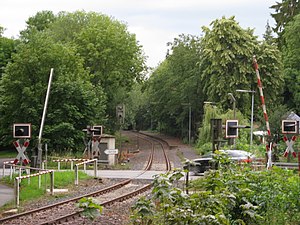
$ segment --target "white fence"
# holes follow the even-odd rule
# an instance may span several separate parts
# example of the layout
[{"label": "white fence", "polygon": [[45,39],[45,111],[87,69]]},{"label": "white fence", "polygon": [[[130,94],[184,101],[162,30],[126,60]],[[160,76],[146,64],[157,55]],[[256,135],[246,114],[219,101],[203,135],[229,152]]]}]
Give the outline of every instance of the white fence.
[{"label": "white fence", "polygon": [[59,172],[61,165],[61,163],[64,162],[70,162],[70,169],[73,170],[74,164],[74,162],[81,162],[88,161],[88,159],[58,159],[56,160],[52,160],[52,162],[57,162],[58,164],[58,169],[57,169]]},{"label": "white fence", "polygon": [[92,160],[88,160],[77,164],[75,164],[75,185],[78,185],[79,181],[78,171],[78,167],[82,165],[84,166],[84,172],[86,172],[86,164],[93,162],[94,166],[94,177],[97,177],[97,159],[90,159]]},{"label": "white fence", "polygon": [[[39,189],[41,185],[41,181],[40,176],[46,174],[50,174],[50,192],[52,196],[54,192],[54,171],[52,170],[42,170],[37,173],[23,176],[20,176],[15,178],[15,182],[14,184],[16,196],[15,195],[16,206],[19,207],[19,203],[20,187],[20,183],[22,179],[30,179],[32,177],[38,176],[39,180]],[[22,168],[21,166],[20,168]],[[25,166],[24,168],[26,168]],[[35,167],[34,169],[36,169]]]},{"label": "white fence", "polygon": [[[15,202],[17,207],[19,207],[20,188],[20,184],[23,179],[27,179],[28,181],[28,185],[30,182],[30,178],[33,177],[38,176],[38,187],[41,188],[41,175],[48,174],[50,174],[50,191],[51,195],[53,195],[54,189],[54,171],[52,170],[48,170],[36,168],[34,168],[26,166],[22,166],[13,164],[13,161],[3,162],[3,176],[5,176],[5,170],[8,165],[10,168],[10,179],[12,179],[13,175],[13,173],[16,173],[16,170],[19,170],[19,176],[15,178],[14,184],[15,198]],[[22,176],[22,170],[26,170],[27,175]],[[31,170],[38,171],[37,173],[30,174]]]}]

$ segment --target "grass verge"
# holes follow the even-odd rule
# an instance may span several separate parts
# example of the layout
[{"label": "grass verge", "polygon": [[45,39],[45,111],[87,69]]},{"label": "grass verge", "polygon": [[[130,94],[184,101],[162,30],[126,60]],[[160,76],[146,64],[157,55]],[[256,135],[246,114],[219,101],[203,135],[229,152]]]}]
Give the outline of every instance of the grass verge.
[{"label": "grass verge", "polygon": [[15,158],[18,154],[17,150],[15,149],[10,149],[6,150],[1,150],[0,153],[0,158]]},{"label": "grass verge", "polygon": [[[20,204],[21,206],[32,200],[36,200],[40,198],[44,198],[46,193],[46,189],[50,189],[50,174],[46,174],[41,176],[41,186],[39,189],[38,181],[38,177],[34,177],[30,178],[30,183],[27,178],[21,181],[20,188]],[[75,175],[74,171],[70,171],[60,172],[56,171],[54,174],[54,189],[66,189],[70,188],[74,186]],[[10,180],[9,176],[4,176],[0,181],[1,183],[14,188],[14,179]],[[79,180],[85,180],[93,178],[83,172],[79,171]],[[9,203],[1,208],[9,208],[15,203]],[[61,193],[57,195],[62,195]],[[15,178],[16,176],[12,177]],[[53,196],[56,197],[58,196]]]}]

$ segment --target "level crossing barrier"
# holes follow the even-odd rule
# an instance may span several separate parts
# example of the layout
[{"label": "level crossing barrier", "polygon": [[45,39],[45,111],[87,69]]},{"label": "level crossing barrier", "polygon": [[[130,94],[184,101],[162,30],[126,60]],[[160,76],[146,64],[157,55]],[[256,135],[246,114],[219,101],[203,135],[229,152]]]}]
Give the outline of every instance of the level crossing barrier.
[{"label": "level crossing barrier", "polygon": [[79,184],[79,180],[78,171],[79,166],[83,165],[84,167],[84,172],[86,172],[86,165],[93,162],[94,166],[94,177],[97,177],[97,159],[90,159],[92,160],[87,160],[80,163],[75,164],[75,185],[78,185]]}]

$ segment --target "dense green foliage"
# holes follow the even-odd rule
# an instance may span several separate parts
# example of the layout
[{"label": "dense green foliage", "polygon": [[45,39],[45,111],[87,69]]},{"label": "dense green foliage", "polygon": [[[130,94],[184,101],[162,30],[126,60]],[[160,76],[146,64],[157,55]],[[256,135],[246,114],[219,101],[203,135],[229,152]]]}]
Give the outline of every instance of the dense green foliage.
[{"label": "dense green foliage", "polygon": [[285,46],[285,41],[283,37],[281,36],[284,34],[286,25],[291,21],[293,20],[294,16],[295,16],[300,13],[300,4],[299,0],[282,0],[281,2],[277,2],[269,8],[275,10],[275,12],[271,14],[276,23],[274,29],[273,29],[278,35],[278,43],[281,48],[284,44]]},{"label": "dense green foliage", "polygon": [[[187,105],[191,105],[192,134],[195,138],[198,134],[197,128],[200,127],[200,142],[208,141],[207,137],[202,140],[201,137],[206,136],[201,134],[203,128],[204,102],[207,101],[215,102],[220,111],[226,111],[233,106],[229,99],[228,92],[235,96],[237,109],[246,117],[250,118],[251,100],[251,94],[236,92],[237,89],[251,90],[258,91],[257,86],[257,78],[252,65],[253,55],[257,55],[262,80],[264,87],[264,93],[268,106],[272,108],[283,100],[279,96],[282,92],[284,83],[280,53],[276,46],[269,41],[259,41],[257,37],[253,35],[253,30],[241,28],[234,17],[228,18],[223,17],[212,22],[210,27],[203,27],[203,37],[198,37],[186,35],[181,35],[169,44],[170,49],[166,58],[154,71],[147,83],[146,88],[148,95],[148,102],[151,106],[151,116],[158,120],[161,130],[165,132],[183,137],[187,137],[188,112],[189,108]],[[259,107],[255,107],[254,112],[257,124],[262,124],[262,129],[264,125],[263,113]],[[258,106],[261,104],[259,93],[255,94],[255,105]]]},{"label": "dense green foliage", "polygon": [[300,90],[299,92],[300,82],[300,39],[299,35],[294,35],[300,31],[300,14],[295,16],[293,21],[292,21],[286,26],[284,36],[286,44],[283,48],[283,54],[284,72],[286,85],[285,92],[285,96],[288,107],[296,109],[298,113],[300,110]]},{"label": "dense green foliage", "polygon": [[232,93],[236,100],[236,108],[242,118],[250,118],[251,106],[251,94],[236,92],[237,88],[256,91],[254,103],[254,118],[255,128],[265,131],[265,125],[260,96],[257,87],[257,78],[252,65],[253,54],[257,57],[272,132],[278,134],[282,117],[288,111],[299,113],[299,99],[298,36],[293,34],[299,33],[299,0],[284,0],[270,7],[275,11],[271,16],[276,20],[276,26],[273,30],[278,34],[276,38],[272,36],[272,28],[267,24],[263,41],[254,35],[252,29],[241,27],[234,17],[216,19],[208,26],[202,28],[200,35],[181,34],[171,42],[167,43],[168,51],[165,59],[149,74],[149,79],[144,82],[146,72],[145,59],[142,48],[138,43],[134,34],[128,32],[127,25],[101,13],[79,11],[71,13],[62,11],[56,15],[50,11],[42,11],[28,19],[26,29],[20,32],[20,38],[16,40],[0,37],[0,70],[2,78],[0,82],[0,125],[1,145],[8,145],[11,140],[11,125],[15,122],[28,122],[33,124],[33,138],[37,136],[50,67],[54,68],[55,73],[43,138],[55,149],[73,149],[84,134],[80,131],[88,124],[103,124],[107,133],[116,130],[115,106],[123,102],[126,106],[126,120],[123,127],[142,129],[151,129],[179,136],[186,140],[189,133],[189,120],[191,120],[192,142],[204,143],[208,141],[207,132],[204,115],[204,101],[214,101],[222,114],[227,115],[228,110],[233,108],[227,93]]},{"label": "dense green foliage", "polygon": [[174,43],[169,43],[170,48],[169,53],[165,61],[154,71],[149,80],[148,89],[148,103],[151,107],[151,116],[156,119],[157,125],[159,121],[162,130],[172,134],[179,135],[181,134],[183,127],[187,130],[189,108],[189,104],[191,106],[193,126],[201,113],[198,106],[203,98],[198,65],[200,55],[199,48],[199,38],[187,35],[181,35],[172,42]]},{"label": "dense green foliage", "polygon": [[[82,59],[76,53],[74,48],[55,42],[42,33],[38,33],[27,43],[18,45],[18,53],[13,56],[13,62],[6,67],[6,71],[2,78],[0,85],[1,99],[0,98],[1,125],[2,137],[6,143],[11,139],[11,125],[14,123],[26,122],[32,124],[33,137],[37,136],[47,88],[47,85],[50,68],[55,68],[51,93],[48,110],[47,122],[45,128],[45,139],[51,139],[51,147],[58,149],[72,149],[81,138],[81,130],[95,118],[104,117],[103,110],[99,106],[105,102],[105,96],[97,93],[88,79],[89,73],[84,69]],[[54,138],[60,136],[62,139]],[[34,47],[39,45],[39,48]]]},{"label": "dense green foliage", "polygon": [[[26,29],[21,32],[20,41],[12,57],[5,55],[5,60],[0,59],[0,63],[7,65],[0,81],[0,132],[2,145],[8,145],[12,139],[11,128],[13,123],[32,123],[32,136],[35,141],[40,127],[40,123],[47,87],[50,68],[54,68],[54,74],[43,137],[49,144],[50,149],[60,150],[83,149],[82,138],[85,134],[81,130],[88,125],[99,124],[106,126],[106,133],[115,130],[115,106],[126,98],[134,83],[143,80],[143,72],[145,68],[143,52],[134,35],[129,33],[126,25],[108,16],[96,13],[88,13],[81,11],[70,13],[62,12],[56,15],[49,11],[43,11],[28,19]],[[3,49],[8,46],[3,44]]]},{"label": "dense green foliage", "polygon": [[12,39],[7,38],[3,37],[2,38],[2,33],[4,29],[0,26],[0,78],[1,78],[4,71],[5,66],[11,61],[11,56],[14,51],[15,47],[15,41]]},{"label": "dense green foliage", "polygon": [[153,183],[153,189],[151,197],[147,198],[143,197],[138,201],[132,209],[132,220],[133,224],[168,224],[172,225],[187,224],[191,225],[206,224],[225,224],[258,224],[262,225],[273,224],[280,225],[297,224],[300,219],[300,203],[299,201],[300,191],[299,187],[300,183],[299,176],[291,171],[283,170],[275,167],[271,170],[267,171],[253,171],[247,165],[240,167],[231,163],[221,155],[217,155],[216,159],[219,163],[220,170],[206,172],[204,177],[193,181],[189,186],[189,190],[190,194],[186,194],[178,185],[177,180],[183,176],[179,171],[169,174],[161,175],[156,178]]}]

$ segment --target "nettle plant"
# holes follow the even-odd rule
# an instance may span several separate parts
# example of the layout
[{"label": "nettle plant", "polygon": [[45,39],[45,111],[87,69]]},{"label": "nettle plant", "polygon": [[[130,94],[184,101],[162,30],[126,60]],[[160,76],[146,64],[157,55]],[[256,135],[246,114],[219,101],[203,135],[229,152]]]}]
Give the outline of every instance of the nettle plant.
[{"label": "nettle plant", "polygon": [[205,173],[205,176],[193,181],[189,185],[189,194],[186,194],[184,190],[175,185],[184,175],[184,171],[177,170],[173,172],[157,176],[153,183],[153,188],[151,196],[141,198],[132,208],[132,213],[131,218],[133,224],[187,224],[191,225],[196,224],[266,224],[297,224],[300,220],[300,204],[299,200],[300,192],[300,183],[299,176],[291,171],[284,170],[274,167],[270,170],[266,171],[252,171],[249,165],[245,165],[239,166],[230,162],[225,156],[216,154],[215,160],[218,165],[218,170],[211,170]]}]

